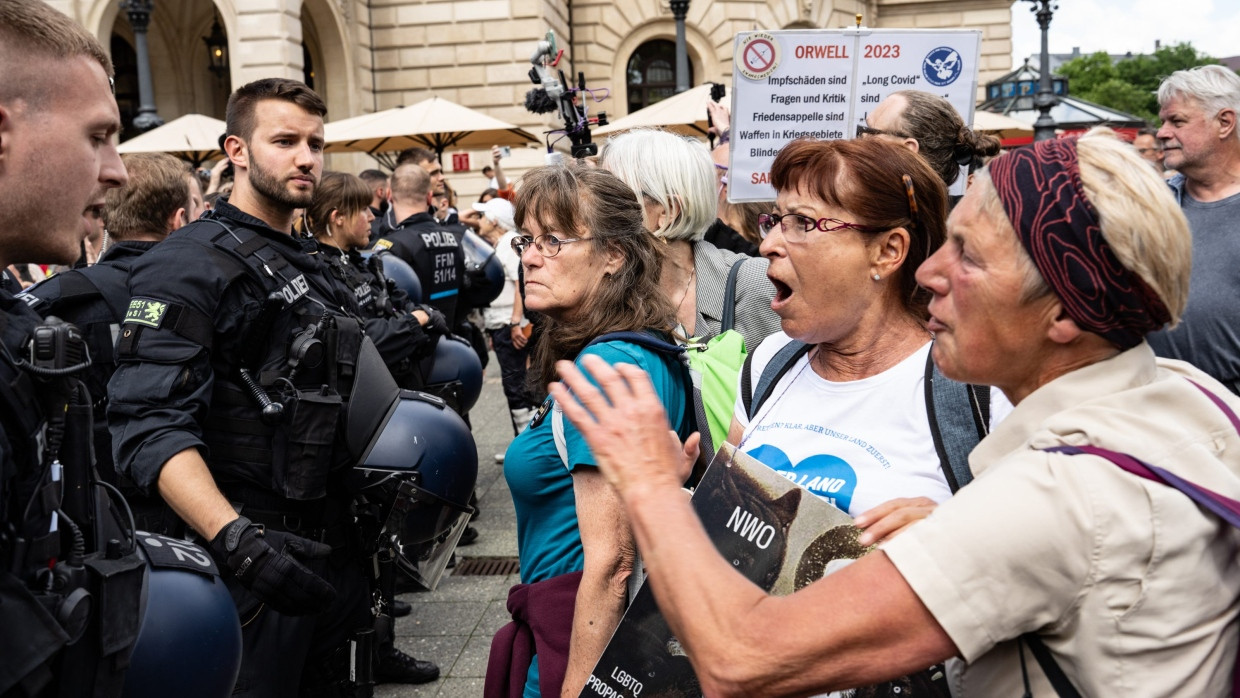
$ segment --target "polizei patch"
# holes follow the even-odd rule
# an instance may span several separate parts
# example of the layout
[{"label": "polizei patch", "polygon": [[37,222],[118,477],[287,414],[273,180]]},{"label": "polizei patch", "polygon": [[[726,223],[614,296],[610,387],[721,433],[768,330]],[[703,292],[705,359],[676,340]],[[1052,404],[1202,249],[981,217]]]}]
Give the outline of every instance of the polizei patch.
[{"label": "polizei patch", "polygon": [[124,319],[124,323],[131,323],[159,329],[170,305],[167,302],[144,297],[133,297],[130,302]]},{"label": "polizei patch", "polygon": [[279,292],[286,302],[290,304],[306,294],[309,290],[308,283],[303,273],[292,279],[279,289]]}]

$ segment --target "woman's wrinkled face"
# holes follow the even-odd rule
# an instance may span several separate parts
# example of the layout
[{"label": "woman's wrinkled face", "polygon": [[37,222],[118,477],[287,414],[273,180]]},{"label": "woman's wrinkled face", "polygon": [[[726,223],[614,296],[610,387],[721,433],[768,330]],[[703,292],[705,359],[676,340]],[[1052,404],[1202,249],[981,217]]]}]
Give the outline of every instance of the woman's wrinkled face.
[{"label": "woman's wrinkled face", "polygon": [[[871,278],[872,252],[865,236],[855,230],[845,229],[827,232],[815,229],[805,232],[801,241],[791,239],[776,225],[761,243],[760,252],[771,261],[767,273],[777,292],[771,307],[781,318],[782,329],[793,338],[806,343],[839,342],[848,338],[865,314],[876,309],[881,300],[881,287]],[[845,210],[827,205],[815,196],[799,189],[778,192],[775,214],[795,213],[814,219],[832,218],[848,222],[857,222],[856,216]]]},{"label": "woman's wrinkled face", "polygon": [[1011,231],[996,224],[982,206],[988,187],[972,187],[949,216],[947,242],[917,269],[917,282],[931,292],[929,329],[935,334],[933,357],[943,374],[957,381],[1003,387],[1022,384],[1025,373],[1035,369],[1039,361],[1036,354],[1057,306],[1053,294],[1028,301],[1022,301],[1025,274],[1020,244]]},{"label": "woman's wrinkled face", "polygon": [[570,318],[588,303],[604,274],[614,273],[620,266],[620,258],[606,253],[589,240],[591,233],[584,231],[575,232],[558,230],[550,226],[544,228],[530,215],[519,234],[537,239],[544,235],[553,236],[561,241],[578,240],[574,242],[562,242],[554,256],[550,256],[552,245],[542,242],[548,252],[541,252],[536,244],[530,244],[521,255],[524,273],[526,307],[559,320]]}]

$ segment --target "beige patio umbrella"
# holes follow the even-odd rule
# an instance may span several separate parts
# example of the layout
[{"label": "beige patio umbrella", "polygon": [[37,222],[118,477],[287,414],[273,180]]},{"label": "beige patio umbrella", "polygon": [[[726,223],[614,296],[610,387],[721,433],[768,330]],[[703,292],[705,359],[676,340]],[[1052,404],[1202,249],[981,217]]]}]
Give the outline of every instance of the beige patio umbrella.
[{"label": "beige patio umbrella", "polygon": [[416,146],[426,147],[441,155],[446,148],[486,148],[492,145],[521,145],[539,141],[534,135],[514,125],[439,97],[434,97],[410,106],[370,115],[375,118],[355,117],[353,123],[330,131],[326,137],[328,152],[366,152],[390,167],[393,159],[388,153]]},{"label": "beige patio umbrella", "polygon": [[661,127],[669,131],[689,136],[703,137],[707,135],[707,104],[710,100],[711,83],[707,83],[670,97],[613,121],[606,126],[596,129],[593,134],[601,136],[641,127]]},{"label": "beige patio umbrella", "polygon": [[1032,125],[1005,115],[982,110],[975,110],[972,128],[976,131],[988,133],[1002,139],[1024,136],[1033,133]]},{"label": "beige patio umbrella", "polygon": [[222,156],[222,152],[219,148],[219,138],[225,131],[226,126],[224,121],[199,114],[187,114],[152,130],[121,143],[117,149],[120,153],[133,153],[162,152],[172,154],[190,162],[196,168],[200,167],[204,162]]},{"label": "beige patio umbrella", "polygon": [[384,111],[362,114],[358,116],[346,118],[324,124],[326,152],[352,152],[340,144],[333,142],[351,130],[375,120],[389,118],[394,114],[403,110],[403,107],[396,107]]}]

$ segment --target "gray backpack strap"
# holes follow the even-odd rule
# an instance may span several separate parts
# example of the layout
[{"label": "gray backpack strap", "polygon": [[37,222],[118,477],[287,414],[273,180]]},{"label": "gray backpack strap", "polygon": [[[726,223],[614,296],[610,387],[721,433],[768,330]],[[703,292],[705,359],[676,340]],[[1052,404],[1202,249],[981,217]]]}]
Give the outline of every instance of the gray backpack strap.
[{"label": "gray backpack strap", "polygon": [[[753,419],[762,405],[770,396],[774,388],[779,381],[801,357],[808,353],[813,346],[794,340],[780,349],[765,367],[756,384],[751,392],[743,391],[742,399],[749,419]],[[747,375],[751,372],[751,368],[748,357],[742,371]]]},{"label": "gray backpack strap", "polygon": [[721,314],[721,325],[720,334],[733,329],[735,320],[735,296],[737,280],[742,264],[746,261],[745,257],[734,262],[729,271],[726,281],[724,299]]},{"label": "gray backpack strap", "polygon": [[942,375],[929,354],[925,372],[925,396],[929,422],[935,447],[947,482],[953,494],[973,479],[967,456],[988,432],[989,418],[989,388],[956,382]]}]

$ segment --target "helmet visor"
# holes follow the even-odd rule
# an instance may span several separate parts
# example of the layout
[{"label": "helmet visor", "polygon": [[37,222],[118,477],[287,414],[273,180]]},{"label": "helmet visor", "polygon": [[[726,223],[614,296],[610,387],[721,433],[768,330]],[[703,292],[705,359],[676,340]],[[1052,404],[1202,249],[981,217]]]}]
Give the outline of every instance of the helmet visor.
[{"label": "helmet visor", "polygon": [[397,566],[419,584],[429,590],[435,589],[473,512],[472,507],[451,502],[419,487],[410,480],[402,480],[398,486],[391,510],[388,515],[385,529],[396,537]]}]

